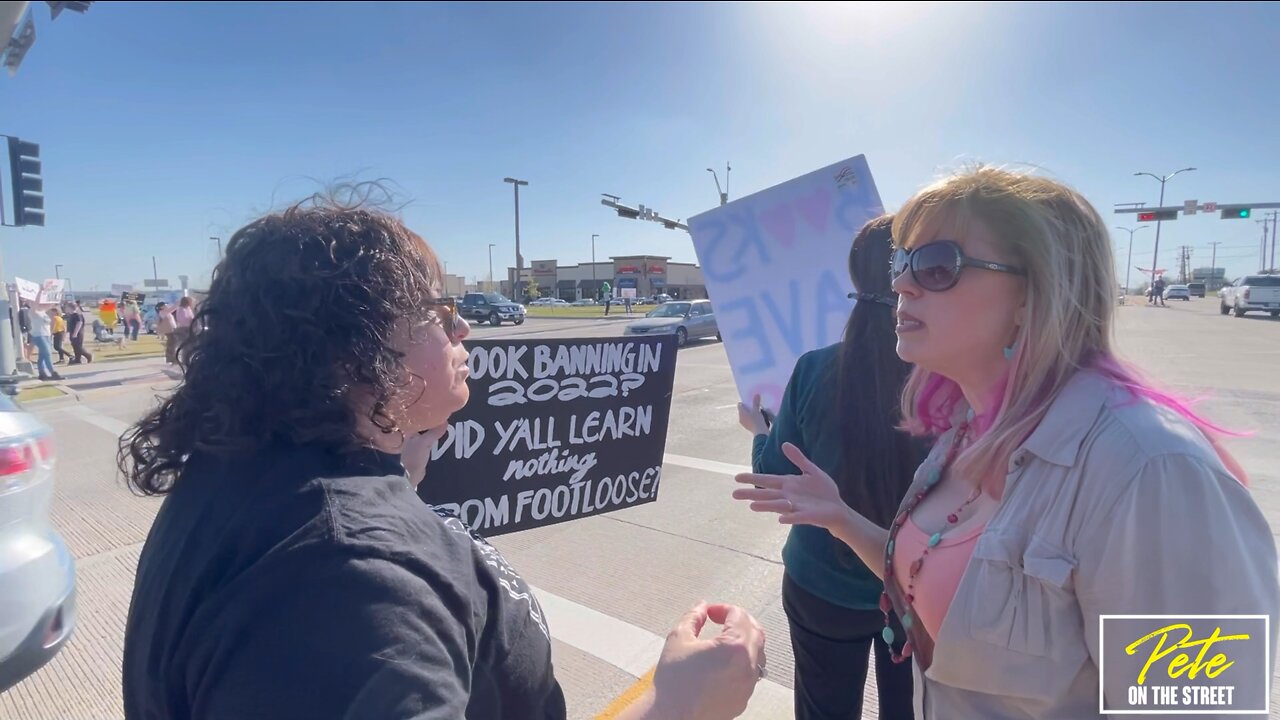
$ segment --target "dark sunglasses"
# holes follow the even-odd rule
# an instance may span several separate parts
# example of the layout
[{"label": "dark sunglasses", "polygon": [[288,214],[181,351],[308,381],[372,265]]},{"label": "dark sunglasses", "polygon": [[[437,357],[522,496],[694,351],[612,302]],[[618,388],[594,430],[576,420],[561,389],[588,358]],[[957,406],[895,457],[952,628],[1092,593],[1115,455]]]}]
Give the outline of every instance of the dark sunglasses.
[{"label": "dark sunglasses", "polygon": [[910,268],[914,282],[924,289],[933,292],[941,292],[953,288],[958,282],[963,268],[971,267],[1018,275],[1025,275],[1025,270],[1014,266],[966,257],[956,241],[941,240],[918,246],[910,251],[900,248],[894,251],[891,261],[890,277],[895,280]]},{"label": "dark sunglasses", "polygon": [[455,298],[450,297],[444,298],[430,298],[425,301],[426,306],[435,308],[443,329],[450,340],[457,340],[460,322]]}]

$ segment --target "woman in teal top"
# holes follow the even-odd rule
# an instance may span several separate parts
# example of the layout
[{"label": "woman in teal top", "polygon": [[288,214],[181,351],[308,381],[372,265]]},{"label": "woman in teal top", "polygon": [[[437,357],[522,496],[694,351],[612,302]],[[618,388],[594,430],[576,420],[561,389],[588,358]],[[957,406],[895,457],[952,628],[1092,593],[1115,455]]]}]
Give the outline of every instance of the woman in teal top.
[{"label": "woman in teal top", "polygon": [[[849,255],[849,271],[859,299],[846,326],[842,342],[804,354],[793,369],[776,418],[766,418],[757,407],[740,406],[740,421],[753,434],[753,471],[768,474],[800,474],[781,448],[790,442],[837,481],[844,503],[887,528],[927,448],[898,430],[900,392],[910,368],[897,357],[894,312],[896,301],[890,288],[891,216],[867,222],[855,239]],[[881,635],[885,622],[878,603],[884,585],[847,546],[819,526],[793,525],[783,551],[784,566],[783,601],[789,624],[795,659],[795,713],[797,720],[860,719],[869,658],[874,648],[881,720],[912,718],[912,673],[904,664],[894,664]]]}]

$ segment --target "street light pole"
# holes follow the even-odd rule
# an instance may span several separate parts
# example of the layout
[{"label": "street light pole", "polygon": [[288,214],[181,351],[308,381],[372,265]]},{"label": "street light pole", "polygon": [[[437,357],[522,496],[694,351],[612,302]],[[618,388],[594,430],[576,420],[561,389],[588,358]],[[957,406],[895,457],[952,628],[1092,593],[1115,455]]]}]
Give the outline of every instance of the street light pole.
[{"label": "street light pole", "polygon": [[156,257],[154,256],[152,257],[153,263],[153,278],[156,282],[156,287],[159,288],[158,279],[158,273],[156,261]]},{"label": "street light pole", "polygon": [[[1126,268],[1125,294],[1130,293],[1130,271],[1132,266],[1133,234],[1145,228],[1145,226],[1141,226],[1137,228],[1131,228],[1115,226],[1118,229],[1123,230],[1129,233],[1129,239],[1128,258]],[[1154,274],[1153,281],[1154,283]]]},{"label": "street light pole", "polygon": [[[519,187],[529,185],[527,181],[517,179],[510,177],[506,177],[503,182],[513,184],[514,196],[515,219],[516,276],[514,284],[518,286],[522,282],[523,268],[523,260],[520,247],[520,222],[519,199]],[[519,303],[519,297],[514,286],[511,294],[518,296],[514,300]]]},{"label": "street light pole", "polygon": [[488,247],[489,249],[489,291],[493,293],[493,281],[494,283],[493,269],[492,250],[497,245],[490,243]]},{"label": "street light pole", "polygon": [[1219,245],[1223,243],[1220,241],[1214,241],[1210,243],[1213,247],[1210,266],[1210,277],[1206,286],[1207,289],[1213,284],[1213,280],[1216,273],[1216,252],[1218,244]]},{"label": "street light pole", "polygon": [[[1153,178],[1160,182],[1161,187],[1158,208],[1163,208],[1163,201],[1166,183],[1175,176],[1183,172],[1193,171],[1197,169],[1193,167],[1187,167],[1164,176],[1158,176],[1154,174],[1145,172],[1140,172],[1134,173],[1134,176],[1140,176],[1145,175]],[[1158,256],[1161,226],[1161,221],[1157,212],[1157,219],[1155,243],[1155,248],[1153,252],[1152,273],[1152,282],[1154,285],[1158,261]]]},{"label": "street light pole", "polygon": [[208,239],[216,241],[218,250],[218,260],[221,261],[222,257],[222,242],[221,237],[217,236],[212,236]]},{"label": "street light pole", "polygon": [[719,189],[719,177],[713,169],[707,168],[707,172],[712,174],[712,178],[716,183],[716,190],[721,198],[721,205],[728,205],[728,173],[732,168],[728,167],[728,163],[724,163],[724,190]]},{"label": "street light pole", "polygon": [[596,263],[595,241],[600,236],[597,234],[592,234],[592,266],[593,292],[598,292],[598,288],[596,286],[598,285]]},{"label": "street light pole", "polygon": [[61,264],[55,264],[55,279],[61,279],[60,270],[63,265]]}]

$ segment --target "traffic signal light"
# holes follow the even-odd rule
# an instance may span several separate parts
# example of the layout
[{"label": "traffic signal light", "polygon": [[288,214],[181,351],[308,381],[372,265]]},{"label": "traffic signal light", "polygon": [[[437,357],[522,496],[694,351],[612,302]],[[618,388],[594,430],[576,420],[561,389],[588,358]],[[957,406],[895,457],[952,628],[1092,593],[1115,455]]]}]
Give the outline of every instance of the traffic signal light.
[{"label": "traffic signal light", "polygon": [[1139,222],[1148,222],[1160,220],[1176,220],[1178,216],[1178,210],[1160,210],[1156,211],[1151,211],[1139,212],[1137,215]]},{"label": "traffic signal light", "polygon": [[38,144],[13,137],[7,137],[11,174],[12,202],[14,213],[13,226],[44,226],[44,205],[43,186]]},{"label": "traffic signal light", "polygon": [[1251,208],[1240,206],[1230,206],[1221,209],[1220,219],[1248,219],[1251,215]]}]

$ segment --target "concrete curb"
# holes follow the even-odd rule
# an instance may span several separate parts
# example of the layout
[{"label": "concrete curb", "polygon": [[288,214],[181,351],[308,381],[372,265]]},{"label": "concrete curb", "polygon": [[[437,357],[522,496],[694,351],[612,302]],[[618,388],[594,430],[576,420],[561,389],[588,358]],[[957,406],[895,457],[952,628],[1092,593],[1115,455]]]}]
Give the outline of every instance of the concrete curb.
[{"label": "concrete curb", "polygon": [[60,406],[76,404],[82,402],[81,394],[69,388],[59,385],[58,388],[65,394],[57,397],[21,402],[21,405],[25,408],[39,408],[43,409],[60,407]]}]

